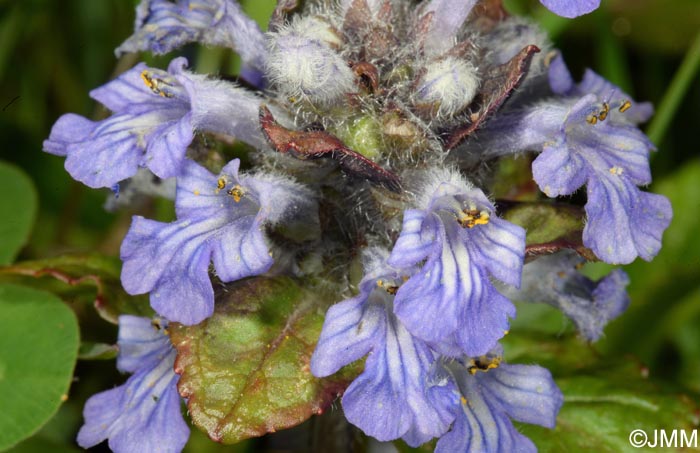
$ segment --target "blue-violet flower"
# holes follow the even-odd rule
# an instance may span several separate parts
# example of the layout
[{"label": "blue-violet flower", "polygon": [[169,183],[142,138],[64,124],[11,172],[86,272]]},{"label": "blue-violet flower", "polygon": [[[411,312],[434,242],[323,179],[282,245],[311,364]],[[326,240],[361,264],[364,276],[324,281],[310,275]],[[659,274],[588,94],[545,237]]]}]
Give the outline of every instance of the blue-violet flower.
[{"label": "blue-violet flower", "polygon": [[432,182],[420,192],[424,194],[418,202],[419,209],[405,210],[402,230],[387,263],[396,268],[405,269],[425,261],[420,270],[400,286],[396,295],[395,314],[412,334],[428,342],[444,344],[443,353],[459,355],[479,356],[491,350],[508,329],[508,317],[515,316],[515,309],[511,302],[494,288],[491,277],[514,286],[519,286],[525,250],[525,230],[497,217],[493,206],[481,191],[464,181],[458,173],[443,171],[432,174]]},{"label": "blue-violet flower", "polygon": [[360,284],[360,294],[333,306],[327,312],[320,338],[311,360],[311,372],[318,377],[325,377],[368,354],[364,370],[345,391],[342,402],[346,418],[369,435],[383,441],[403,438],[410,446],[417,446],[445,432],[451,420],[448,410],[442,409],[437,400],[445,397],[446,389],[436,386],[429,389],[426,384],[433,360],[433,353],[425,342],[413,336],[393,313],[392,295],[400,279],[399,275],[387,267],[378,266],[369,270]]},{"label": "blue-violet flower", "polygon": [[118,355],[117,366],[120,371],[133,373],[123,385],[95,395],[88,400],[84,409],[85,424],[80,429],[77,440],[79,445],[84,448],[92,447],[107,439],[111,450],[117,453],[140,451],[174,453],[181,451],[189,438],[189,429],[182,416],[180,404],[181,400],[176,387],[179,377],[173,370],[176,354],[165,331],[168,323],[163,320],[123,315],[119,319]]},{"label": "blue-violet flower", "polygon": [[503,288],[503,293],[513,300],[520,301],[546,303],[559,309],[572,320],[583,337],[592,342],[600,338],[607,323],[621,315],[631,302],[625,288],[629,283],[629,276],[621,269],[615,269],[606,276],[597,281],[593,281],[579,272],[577,268],[586,261],[573,251],[563,251],[552,255],[540,257],[524,266],[521,289],[517,290],[510,288]]},{"label": "blue-violet flower", "polygon": [[263,230],[264,225],[272,225],[301,211],[309,210],[311,216],[315,214],[313,198],[308,190],[285,178],[262,174],[254,175],[238,175],[240,161],[236,158],[224,167],[219,178],[194,162],[186,162],[184,172],[177,180],[176,207],[177,221],[167,224],[135,216],[121,248],[123,287],[131,294],[150,293],[151,306],[163,317],[188,325],[196,324],[213,314],[214,294],[208,271],[212,260],[218,278],[226,282],[264,273],[272,266],[273,260]]},{"label": "blue-violet flower", "polygon": [[74,178],[93,188],[112,187],[121,181],[134,175],[140,167],[146,167],[159,177],[166,178],[179,175],[183,165],[187,148],[193,140],[195,129],[232,135],[255,146],[264,146],[265,142],[256,121],[260,102],[259,98],[229,83],[214,80],[184,71],[188,61],[182,57],[171,61],[168,72],[148,68],[143,64],[139,64],[112,81],[90,93],[91,97],[103,104],[114,113],[108,119],[95,122],[74,114],[63,115],[55,124],[48,139],[44,143],[44,149],[48,152],[66,157],[65,168]]}]

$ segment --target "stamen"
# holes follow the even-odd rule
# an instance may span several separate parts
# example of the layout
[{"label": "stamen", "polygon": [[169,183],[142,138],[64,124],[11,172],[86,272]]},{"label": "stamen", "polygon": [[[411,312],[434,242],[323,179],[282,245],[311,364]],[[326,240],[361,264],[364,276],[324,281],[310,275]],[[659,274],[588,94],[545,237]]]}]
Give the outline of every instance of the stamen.
[{"label": "stamen", "polygon": [[141,77],[145,84],[152,92],[161,96],[169,98],[173,97],[173,94],[169,92],[164,90],[163,87],[172,87],[172,85],[164,80],[153,76],[151,74],[148,70],[143,70],[141,73]]},{"label": "stamen", "polygon": [[592,114],[587,116],[586,120],[589,124],[594,125],[598,122],[598,118],[596,115],[592,115]]},{"label": "stamen", "polygon": [[617,176],[622,175],[622,174],[624,170],[623,168],[615,166],[614,166],[610,168],[609,171],[612,175],[616,175]]},{"label": "stamen", "polygon": [[236,203],[240,202],[242,197],[244,196],[245,192],[241,186],[237,184],[235,186],[228,191],[228,195],[232,196],[234,200]]},{"label": "stamen", "polygon": [[625,100],[621,105],[619,108],[619,110],[622,114],[623,113],[633,106],[629,100]]},{"label": "stamen", "polygon": [[393,285],[390,284],[380,279],[381,280],[377,280],[377,286],[385,290],[388,294],[392,295],[396,294],[399,288],[399,286]]},{"label": "stamen", "polygon": [[217,181],[217,188],[215,192],[217,194],[223,189],[224,189],[227,184],[227,182],[226,178],[222,176]]},{"label": "stamen", "polygon": [[164,326],[161,319],[160,318],[156,318],[151,320],[151,326],[155,329],[159,331],[160,331],[166,335],[170,334],[169,333],[168,329]]},{"label": "stamen", "polygon": [[603,121],[606,119],[610,109],[609,108],[609,104],[606,102],[604,102],[603,105],[603,110],[600,111],[598,115],[598,119],[601,121]]},{"label": "stamen", "polygon": [[486,372],[489,370],[497,368],[500,364],[502,358],[497,356],[492,356],[484,355],[470,360],[470,364],[468,367],[468,372],[473,375],[479,371]]},{"label": "stamen", "polygon": [[483,210],[479,211],[474,208],[470,209],[465,209],[461,212],[465,215],[457,218],[458,223],[464,228],[472,228],[477,225],[485,225],[489,223],[490,219],[490,214],[486,211]]}]

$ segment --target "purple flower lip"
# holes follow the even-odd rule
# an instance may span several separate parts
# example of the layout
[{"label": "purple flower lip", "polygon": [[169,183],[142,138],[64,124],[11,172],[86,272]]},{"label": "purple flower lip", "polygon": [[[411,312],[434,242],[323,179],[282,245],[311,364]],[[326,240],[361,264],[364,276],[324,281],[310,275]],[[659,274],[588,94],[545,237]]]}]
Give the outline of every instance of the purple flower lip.
[{"label": "purple flower lip", "polygon": [[180,452],[184,447],[190,434],[189,428],[183,419],[180,407],[181,400],[176,387],[179,377],[173,369],[176,354],[165,331],[168,322],[162,320],[123,315],[119,319],[119,352],[117,364],[120,371],[134,373],[123,385],[92,396],[87,402],[84,409],[85,422],[78,434],[77,443],[84,448],[92,447],[107,439],[111,450],[115,452],[148,451]]},{"label": "purple flower lip", "polygon": [[490,351],[508,329],[508,318],[515,315],[514,306],[492,285],[491,276],[508,284],[518,286],[524,257],[525,231],[493,215],[494,207],[479,190],[448,174],[438,174],[425,193],[424,209],[410,209],[405,211],[401,233],[387,262],[396,269],[407,269],[420,264],[420,270],[409,278],[397,291],[394,312],[411,333],[429,343],[444,354],[478,356]]},{"label": "purple flower lip", "polygon": [[209,274],[209,267],[212,262],[217,275],[224,283],[267,272],[274,262],[263,229],[264,224],[276,224],[292,212],[308,210],[310,217],[315,211],[314,199],[306,189],[286,179],[268,176],[260,177],[239,174],[239,160],[235,159],[223,168],[220,175],[216,176],[194,162],[188,162],[177,182],[176,206],[177,220],[169,224],[149,220],[142,217],[135,217],[121,247],[122,269],[122,284],[129,294],[150,293],[151,304],[157,312],[171,320],[188,325],[197,324],[212,315],[214,307],[214,293]]}]

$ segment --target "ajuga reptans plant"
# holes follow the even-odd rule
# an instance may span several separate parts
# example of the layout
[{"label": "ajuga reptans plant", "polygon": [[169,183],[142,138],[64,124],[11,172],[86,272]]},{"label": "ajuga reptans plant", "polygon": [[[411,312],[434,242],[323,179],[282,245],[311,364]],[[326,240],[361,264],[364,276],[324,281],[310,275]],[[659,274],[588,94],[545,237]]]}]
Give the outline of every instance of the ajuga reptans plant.
[{"label": "ajuga reptans plant", "polygon": [[[123,386],[93,396],[87,403],[78,442],[85,448],[107,439],[113,451],[180,451],[190,434],[181,414],[175,351],[167,338],[167,324],[196,325],[213,315],[220,285],[258,276],[286,275],[317,294],[335,294],[308,368],[319,379],[365,357],[364,368],[341,393],[346,420],[382,442],[400,438],[413,447],[435,439],[436,452],[492,452],[535,451],[535,445],[514,427],[512,420],[554,428],[563,397],[548,371],[538,366],[504,363],[501,343],[516,312],[512,300],[538,300],[562,309],[589,342],[599,338],[606,322],[620,315],[628,304],[626,275],[619,269],[596,283],[577,272],[585,259],[617,264],[655,257],[672,215],[669,200],[639,188],[651,182],[648,160],[653,145],[637,126],[651,116],[651,106],[634,100],[590,70],[577,82],[543,32],[526,20],[508,15],[498,0],[402,0],[280,1],[264,34],[234,0],[143,0],[136,9],[135,33],[117,49],[117,54],[147,51],[162,54],[193,42],[232,49],[242,57],[242,70],[238,81],[192,72],[185,57],[174,58],[166,70],[139,64],[90,94],[113,113],[99,122],[69,113],[58,120],[43,148],[64,158],[69,175],[93,188],[110,188],[128,199],[154,193],[152,177],[177,187],[164,193],[175,199],[176,221],[164,223],[135,216],[121,247],[123,287],[131,294],[149,294],[156,320],[123,315],[119,320],[119,370],[134,373]],[[581,211],[582,224],[577,237],[534,244],[527,239],[532,227],[508,220],[508,209],[518,205],[518,198],[493,188],[510,184],[498,170],[503,159],[528,163],[542,202]],[[597,1],[543,0],[545,7],[571,18],[597,8]],[[244,158],[225,162],[216,141],[245,143]],[[584,186],[586,196],[566,198]],[[331,304],[319,299],[320,310]]]}]

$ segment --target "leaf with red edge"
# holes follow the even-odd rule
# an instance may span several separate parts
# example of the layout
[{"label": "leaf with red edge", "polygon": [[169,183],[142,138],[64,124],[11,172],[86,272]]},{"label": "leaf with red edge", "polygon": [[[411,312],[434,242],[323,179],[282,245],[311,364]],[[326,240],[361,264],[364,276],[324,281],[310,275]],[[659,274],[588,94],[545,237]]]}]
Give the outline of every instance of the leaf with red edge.
[{"label": "leaf with red edge", "polygon": [[10,266],[0,267],[0,281],[17,283],[51,292],[65,300],[84,302],[94,302],[95,307],[101,317],[111,323],[118,324],[118,315],[129,314],[151,317],[153,313],[146,295],[132,296],[126,293],[122,287],[120,279],[121,263],[119,259],[97,254],[89,255],[66,255],[41,260],[20,262]]},{"label": "leaf with red edge", "polygon": [[400,192],[401,188],[398,176],[386,170],[361,154],[349,148],[338,138],[324,131],[296,131],[285,128],[276,121],[267,107],[261,106],[259,113],[259,117],[263,133],[268,141],[275,150],[281,153],[287,153],[301,160],[324,158],[329,158],[337,161],[342,169],[350,175],[376,183],[395,192]]},{"label": "leaf with red edge", "polygon": [[484,121],[501,107],[520,84],[527,74],[532,58],[540,49],[534,45],[527,45],[507,63],[491,68],[486,72],[483,83],[469,108],[471,112],[466,123],[449,132],[444,146],[448,149],[453,149],[460,144],[482,125]]},{"label": "leaf with red edge", "polygon": [[171,339],[178,353],[175,369],[181,376],[178,385],[180,393],[187,401],[189,413],[194,424],[206,432],[212,439],[227,444],[294,426],[321,412],[342,392],[359,370],[350,367],[329,378],[319,379],[310,374],[309,363],[323,324],[323,309],[319,309],[319,294],[305,291],[292,280],[281,278],[251,278],[234,283],[218,293],[214,315],[197,326],[170,325]]}]

